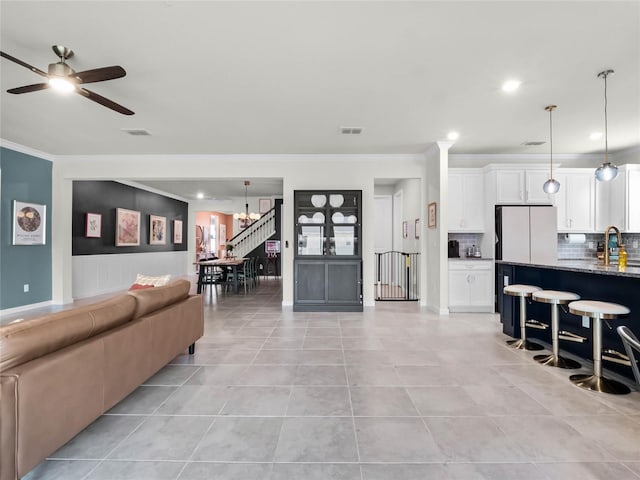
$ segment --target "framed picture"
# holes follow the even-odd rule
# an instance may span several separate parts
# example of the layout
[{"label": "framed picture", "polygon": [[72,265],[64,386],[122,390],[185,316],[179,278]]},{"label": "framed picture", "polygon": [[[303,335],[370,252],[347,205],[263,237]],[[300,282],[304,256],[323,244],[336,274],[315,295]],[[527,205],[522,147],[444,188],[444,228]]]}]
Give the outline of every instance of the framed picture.
[{"label": "framed picture", "polygon": [[261,198],[263,199],[259,199],[259,214],[263,214],[267,212],[271,209],[271,199],[267,198]]},{"label": "framed picture", "polygon": [[100,214],[87,212],[86,214],[85,237],[92,238],[101,238],[101,223],[102,215]]},{"label": "framed picture", "polygon": [[416,218],[414,223],[415,225],[415,239],[419,239],[420,237],[420,220]]},{"label": "framed picture", "polygon": [[150,215],[150,220],[149,243],[152,245],[166,245],[166,217],[158,216],[154,215]]},{"label": "framed picture", "polygon": [[402,234],[403,238],[407,238],[408,236],[408,223],[407,221],[403,221],[402,224]]},{"label": "framed picture", "polygon": [[222,223],[219,226],[219,245],[221,246],[226,245],[227,240],[226,235],[226,224]]},{"label": "framed picture", "polygon": [[140,212],[136,211],[118,208],[116,210],[116,246],[136,246],[140,245]]},{"label": "framed picture", "polygon": [[13,206],[13,245],[44,245],[46,241],[46,205],[40,204],[21,202],[14,199]]},{"label": "framed picture", "polygon": [[181,244],[182,242],[182,234],[183,224],[182,220],[174,220],[173,225],[173,243],[176,244]]},{"label": "framed picture", "polygon": [[437,206],[436,202],[433,202],[428,204],[427,212],[428,224],[428,228],[436,228],[437,224]]}]

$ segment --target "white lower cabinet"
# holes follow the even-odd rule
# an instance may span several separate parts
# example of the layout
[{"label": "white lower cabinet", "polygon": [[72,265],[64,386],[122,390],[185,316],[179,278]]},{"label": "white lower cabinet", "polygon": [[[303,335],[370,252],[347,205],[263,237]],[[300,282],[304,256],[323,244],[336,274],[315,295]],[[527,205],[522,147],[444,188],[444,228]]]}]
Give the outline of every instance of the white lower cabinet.
[{"label": "white lower cabinet", "polygon": [[452,312],[493,312],[494,307],[492,291],[493,279],[492,268],[493,264],[493,260],[449,260],[449,310]]}]

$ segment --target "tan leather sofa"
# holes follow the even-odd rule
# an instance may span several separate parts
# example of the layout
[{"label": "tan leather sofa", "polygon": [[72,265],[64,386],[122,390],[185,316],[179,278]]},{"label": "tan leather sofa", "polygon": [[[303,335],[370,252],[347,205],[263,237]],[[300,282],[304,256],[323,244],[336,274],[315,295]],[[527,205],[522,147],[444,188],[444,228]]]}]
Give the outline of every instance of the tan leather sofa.
[{"label": "tan leather sofa", "polygon": [[127,292],[102,302],[0,327],[0,480],[14,480],[27,474],[31,469],[125,397],[175,357],[187,349],[193,354],[194,342],[203,335],[203,307],[200,295],[189,295],[190,283],[184,279],[165,286]]}]

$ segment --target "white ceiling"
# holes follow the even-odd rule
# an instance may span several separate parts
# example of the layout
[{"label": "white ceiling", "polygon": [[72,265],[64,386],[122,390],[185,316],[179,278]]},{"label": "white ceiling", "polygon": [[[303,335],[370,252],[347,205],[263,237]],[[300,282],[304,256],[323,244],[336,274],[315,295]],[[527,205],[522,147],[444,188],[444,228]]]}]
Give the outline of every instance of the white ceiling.
[{"label": "white ceiling", "polygon": [[[543,106],[554,102],[554,153],[579,153],[603,151],[603,141],[589,141],[590,132],[603,129],[603,82],[595,74],[608,67],[617,71],[609,80],[609,142],[611,151],[640,145],[640,1],[531,1],[453,1],[231,2],[209,1],[1,1],[1,50],[43,70],[56,59],[50,48],[54,43],[72,47],[76,54],[69,62],[76,71],[117,64],[128,71],[125,78],[88,85],[90,89],[137,112],[133,117],[123,116],[74,94],[69,98],[47,91],[11,96],[6,89],[39,82],[42,78],[6,59],[1,59],[1,138],[52,154],[417,153],[455,128],[461,135],[450,153],[545,153],[549,147],[522,147],[524,141],[548,140],[548,116]],[[503,81],[514,76],[524,81],[518,94],[508,95],[499,90]],[[339,126],[364,126],[362,136],[339,136]],[[153,134],[149,137],[131,137],[120,130],[124,128],[145,128]]]}]

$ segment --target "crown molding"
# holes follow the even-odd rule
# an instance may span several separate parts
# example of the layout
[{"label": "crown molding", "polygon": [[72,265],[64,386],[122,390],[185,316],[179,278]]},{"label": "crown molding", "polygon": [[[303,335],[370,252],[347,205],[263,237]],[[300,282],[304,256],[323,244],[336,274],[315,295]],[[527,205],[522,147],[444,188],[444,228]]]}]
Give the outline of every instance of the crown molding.
[{"label": "crown molding", "polygon": [[53,162],[55,160],[55,156],[51,154],[44,152],[22,145],[6,140],[0,138],[0,147],[6,148],[14,151],[32,156],[49,161]]},{"label": "crown molding", "polygon": [[55,160],[75,160],[79,158],[88,161],[117,161],[121,160],[132,161],[145,161],[149,162],[182,160],[201,161],[210,161],[223,160],[248,163],[260,161],[279,162],[301,161],[314,162],[319,160],[340,162],[347,161],[357,161],[361,162],[376,161],[415,161],[422,158],[422,154],[281,154],[193,154],[189,155],[171,154],[136,155],[120,154],[116,155],[57,155]]}]

